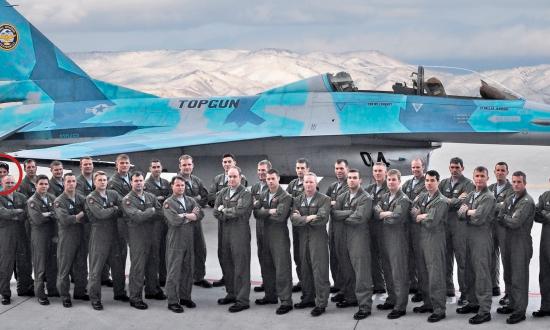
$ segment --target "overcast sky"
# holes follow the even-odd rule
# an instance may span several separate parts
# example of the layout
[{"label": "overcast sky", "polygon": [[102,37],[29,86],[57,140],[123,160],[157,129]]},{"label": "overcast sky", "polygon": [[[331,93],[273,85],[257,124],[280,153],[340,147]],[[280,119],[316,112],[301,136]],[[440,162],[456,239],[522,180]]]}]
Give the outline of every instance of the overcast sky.
[{"label": "overcast sky", "polygon": [[464,66],[476,69],[508,67],[546,63],[550,63],[550,0],[511,1],[507,0],[490,1],[470,0],[440,1],[412,0],[273,0],[269,2],[258,0],[43,0],[9,0],[57,45],[66,52],[85,51],[113,51],[167,49],[217,49],[221,48],[242,49],[280,48],[298,52],[324,51],[329,52],[343,52],[363,50],[377,50],[400,60],[416,64],[440,64]]}]

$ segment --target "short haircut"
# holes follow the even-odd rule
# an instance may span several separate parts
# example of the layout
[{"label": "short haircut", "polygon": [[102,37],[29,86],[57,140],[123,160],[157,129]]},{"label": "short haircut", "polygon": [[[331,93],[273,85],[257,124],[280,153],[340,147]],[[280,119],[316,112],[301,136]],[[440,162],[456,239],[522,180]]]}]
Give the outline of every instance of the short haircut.
[{"label": "short haircut", "polygon": [[175,181],[178,180],[185,182],[185,180],[182,176],[178,175],[174,176],[171,180],[170,184],[173,185],[174,185]]},{"label": "short haircut", "polygon": [[463,164],[463,160],[461,158],[457,157],[452,157],[454,158],[451,158],[449,163],[452,164],[458,164],[462,167],[464,167]]},{"label": "short haircut", "polygon": [[119,154],[116,158],[115,162],[118,162],[120,160],[128,160],[129,162],[130,158],[127,154]]},{"label": "short haircut", "polygon": [[138,177],[140,176],[144,177],[143,173],[140,171],[136,171],[132,173],[130,177],[130,180],[133,180],[134,177]]},{"label": "short haircut", "polygon": [[497,166],[505,166],[507,171],[508,171],[508,164],[506,162],[502,161],[498,162],[495,164],[495,168]]},{"label": "short haircut", "polygon": [[426,172],[425,177],[428,176],[435,177],[438,182],[440,179],[440,174],[435,170],[430,170]]},{"label": "short haircut", "polygon": [[107,174],[103,171],[99,170],[100,171],[96,171],[93,176],[93,180],[95,181],[95,179],[99,176],[106,176],[107,178]]},{"label": "short haircut", "polygon": [[270,161],[266,159],[265,159],[258,162],[258,166],[265,165],[267,166],[268,170],[272,169],[272,165]]},{"label": "short haircut", "polygon": [[0,162],[0,168],[4,168],[5,170],[9,172],[9,166],[8,164],[4,162]]},{"label": "short haircut", "polygon": [[223,154],[222,160],[224,158],[225,158],[229,157],[233,159],[235,161],[236,161],[236,157],[231,153],[227,153]]},{"label": "short haircut", "polygon": [[423,166],[424,166],[424,162],[422,158],[416,158],[412,160],[411,163],[411,165],[413,161],[419,161],[422,165]]},{"label": "short haircut", "polygon": [[160,160],[156,158],[154,158],[150,160],[150,164],[155,163],[160,163],[162,164]]},{"label": "short haircut", "polygon": [[305,174],[304,177],[305,178],[307,176],[311,176],[315,177],[315,179],[316,183],[318,178],[317,175],[313,172],[309,172]]},{"label": "short haircut", "polygon": [[241,168],[237,166],[231,166],[228,171],[229,173],[229,170],[234,169],[236,169],[238,172],[239,176],[242,175]]},{"label": "short haircut", "polygon": [[477,166],[474,170],[474,172],[483,172],[488,176],[489,174],[488,169],[484,166]]},{"label": "short haircut", "polygon": [[335,162],[335,164],[341,164],[341,163],[345,164],[346,167],[350,166],[349,165],[348,161],[345,159],[337,159]]},{"label": "short haircut", "polygon": [[50,165],[50,169],[57,166],[63,166],[63,165],[59,160],[55,160],[51,162]]},{"label": "short haircut", "polygon": [[36,161],[33,159],[26,159],[24,162],[24,164],[25,166],[30,163],[35,163],[36,165]]},{"label": "short haircut", "polygon": [[387,168],[387,167],[386,163],[382,162],[376,162],[373,164],[373,168],[375,166],[381,166],[385,168],[386,170]]},{"label": "short haircut", "polygon": [[348,171],[348,175],[352,173],[357,173],[359,178],[361,178],[361,175],[359,170],[357,169],[351,169]]},{"label": "short haircut", "polygon": [[272,168],[268,170],[267,173],[268,174],[276,174],[277,177],[280,177],[279,172],[275,169]]},{"label": "short haircut", "polygon": [[304,158],[300,158],[296,160],[296,163],[305,164],[308,169],[310,167],[310,163],[308,159]]},{"label": "short haircut", "polygon": [[520,175],[523,179],[523,183],[526,183],[526,174],[522,171],[516,171],[511,175],[513,176],[520,177]]},{"label": "short haircut", "polygon": [[399,170],[395,169],[391,169],[386,173],[387,177],[392,176],[397,176],[398,180],[401,181],[401,172]]},{"label": "short haircut", "polygon": [[76,177],[76,175],[72,172],[68,172],[63,175],[63,177],[64,182],[66,178],[70,176]]},{"label": "short haircut", "polygon": [[38,175],[37,174],[36,181],[37,185],[39,181],[43,180],[47,180],[49,184],[49,180],[47,176],[42,174]]},{"label": "short haircut", "polygon": [[90,156],[86,156],[81,158],[80,159],[80,165],[82,165],[83,160],[89,160],[93,162],[93,160]]},{"label": "short haircut", "polygon": [[187,154],[185,154],[179,157],[179,162],[181,162],[183,160],[191,159],[189,160],[193,161],[193,157]]}]

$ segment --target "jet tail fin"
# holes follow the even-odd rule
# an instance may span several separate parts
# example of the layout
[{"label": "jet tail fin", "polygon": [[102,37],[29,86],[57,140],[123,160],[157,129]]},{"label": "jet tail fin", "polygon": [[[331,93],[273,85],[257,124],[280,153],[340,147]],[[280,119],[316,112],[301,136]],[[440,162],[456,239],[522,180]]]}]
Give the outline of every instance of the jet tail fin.
[{"label": "jet tail fin", "polygon": [[31,103],[52,102],[70,102],[100,100],[108,101],[109,99],[124,98],[150,98],[155,96],[91,79],[81,68],[68,57],[17,11],[14,7],[4,0],[0,0],[0,64],[0,103],[15,102]]}]

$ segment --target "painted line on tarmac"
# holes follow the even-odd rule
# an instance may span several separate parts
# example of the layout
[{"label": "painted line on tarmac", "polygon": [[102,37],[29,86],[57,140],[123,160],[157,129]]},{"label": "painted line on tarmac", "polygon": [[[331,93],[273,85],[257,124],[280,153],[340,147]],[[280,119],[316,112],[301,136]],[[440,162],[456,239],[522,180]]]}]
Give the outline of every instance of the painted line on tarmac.
[{"label": "painted line on tarmac", "polygon": [[0,315],[2,315],[15,308],[31,299],[33,297],[29,297],[27,298],[16,304],[15,304],[9,308],[4,311],[0,312]]}]

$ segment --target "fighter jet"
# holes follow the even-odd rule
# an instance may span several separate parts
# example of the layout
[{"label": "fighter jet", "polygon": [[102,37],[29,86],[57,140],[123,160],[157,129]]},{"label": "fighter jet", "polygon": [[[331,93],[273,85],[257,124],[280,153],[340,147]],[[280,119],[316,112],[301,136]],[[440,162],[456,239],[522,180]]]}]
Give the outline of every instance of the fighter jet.
[{"label": "fighter jet", "polygon": [[395,82],[391,91],[359,90],[348,73],[322,74],[249,96],[194,98],[162,98],[92,78],[4,0],[0,0],[0,130],[1,150],[19,158],[72,160],[85,156],[109,161],[118,153],[131,153],[133,162],[145,169],[150,157],[160,158],[171,171],[177,171],[177,157],[184,153],[193,155],[200,174],[219,172],[221,154],[228,152],[236,153],[239,165],[253,171],[258,160],[269,158],[283,176],[293,176],[295,159],[308,157],[319,176],[332,176],[334,159],[346,157],[352,167],[365,169],[379,160],[408,174],[410,160],[419,157],[428,161],[430,152],[444,142],[550,145],[550,106],[527,101],[482,82],[479,97],[448,95],[440,81],[435,78],[425,79],[422,66],[415,72],[411,86]]}]

